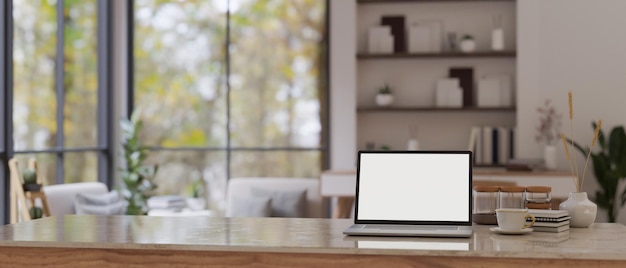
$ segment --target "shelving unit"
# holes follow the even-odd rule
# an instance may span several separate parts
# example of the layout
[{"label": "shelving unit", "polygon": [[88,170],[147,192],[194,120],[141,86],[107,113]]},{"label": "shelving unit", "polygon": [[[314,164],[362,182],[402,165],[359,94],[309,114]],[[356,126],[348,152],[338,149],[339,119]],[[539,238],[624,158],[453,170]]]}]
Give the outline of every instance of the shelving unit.
[{"label": "shelving unit", "polygon": [[377,4],[386,3],[422,3],[435,2],[439,3],[444,2],[507,2],[516,1],[514,0],[357,0],[358,5],[359,4],[372,4],[379,3]]},{"label": "shelving unit", "polygon": [[434,107],[381,107],[373,106],[371,107],[363,107],[357,108],[357,112],[361,113],[368,112],[515,112],[517,108],[513,107],[491,107],[487,108],[477,107],[446,108]]},{"label": "shelving unit", "polygon": [[[357,54],[355,55],[357,67],[357,147],[364,148],[367,143],[375,143],[376,148],[384,145],[396,149],[405,149],[409,135],[409,128],[417,126],[420,149],[467,149],[471,128],[475,126],[488,126],[513,128],[516,124],[516,107],[501,107],[485,108],[479,107],[445,108],[435,107],[435,85],[437,80],[448,76],[449,67],[473,67],[475,79],[487,75],[509,75],[515,81],[517,51],[515,46],[516,0],[357,0]],[[422,21],[438,21],[442,26],[442,38],[451,30],[459,35],[472,34],[476,38],[478,46],[475,52],[468,53],[449,51],[442,47],[442,52],[373,54],[367,52],[367,32],[369,27],[380,24],[380,17],[386,15],[404,15],[407,25]],[[502,16],[505,35],[505,51],[492,51],[490,47],[492,18],[497,15]],[[374,100],[378,87],[386,83],[390,84],[396,101],[389,107],[377,107]]]},{"label": "shelving unit", "polygon": [[385,54],[381,54],[357,53],[357,59],[361,60],[374,59],[402,59],[419,58],[426,59],[431,58],[435,59],[452,58],[516,58],[516,51],[479,51],[477,52],[466,53],[458,52],[451,52],[429,53],[399,53]]}]

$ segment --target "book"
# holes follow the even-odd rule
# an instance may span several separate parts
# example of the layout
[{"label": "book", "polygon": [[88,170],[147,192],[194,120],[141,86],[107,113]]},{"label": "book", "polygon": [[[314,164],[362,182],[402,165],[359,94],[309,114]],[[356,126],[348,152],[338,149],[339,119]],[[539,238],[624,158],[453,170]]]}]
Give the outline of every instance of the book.
[{"label": "book", "polygon": [[482,164],[486,165],[490,165],[494,164],[493,161],[493,140],[492,142],[493,128],[490,126],[485,126],[483,127],[482,148]]},{"label": "book", "polygon": [[564,210],[546,210],[532,209],[528,209],[528,213],[531,214],[537,218],[552,218],[552,219],[564,217],[569,215],[568,211]]},{"label": "book", "polygon": [[[556,222],[552,222],[536,221],[533,226],[533,229],[535,226],[544,227],[559,227],[565,225],[569,225],[570,223],[569,219],[564,221]],[[527,223],[530,223],[528,220]]]},{"label": "book", "polygon": [[564,225],[556,227],[538,226],[534,226],[532,227],[533,231],[540,232],[552,232],[556,233],[566,231],[570,229],[569,223],[568,225]]},{"label": "book", "polygon": [[500,127],[498,128],[499,138],[499,143],[498,164],[504,165],[508,163],[508,161],[510,158],[510,142],[511,144],[509,133],[509,129],[508,129],[504,127]]},{"label": "book", "polygon": [[548,217],[539,217],[535,216],[536,220],[536,221],[543,222],[560,222],[565,221],[571,219],[571,217],[569,216],[564,216],[556,218]]}]

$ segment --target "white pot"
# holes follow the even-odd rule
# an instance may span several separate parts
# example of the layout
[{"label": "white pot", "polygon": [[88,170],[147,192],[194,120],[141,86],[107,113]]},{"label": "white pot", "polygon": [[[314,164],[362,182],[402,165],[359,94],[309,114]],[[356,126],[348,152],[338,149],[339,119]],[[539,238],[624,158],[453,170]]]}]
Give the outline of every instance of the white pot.
[{"label": "white pot", "polygon": [[556,150],[557,152],[556,146],[552,145],[546,145],[544,148],[544,160],[545,166],[547,170],[555,170],[557,166],[557,162],[556,155],[557,155]]},{"label": "white pot", "polygon": [[463,52],[471,52],[475,51],[476,47],[476,42],[473,40],[469,39],[465,39],[460,42],[460,50]]},{"label": "white pot", "polygon": [[394,100],[394,99],[393,95],[389,94],[377,94],[376,97],[376,104],[380,106],[388,106],[392,104]]},{"label": "white pot", "polygon": [[568,211],[569,215],[571,216],[570,223],[570,227],[578,227],[583,228],[588,227],[593,224],[596,218],[597,212],[597,205],[589,200],[586,192],[574,192],[569,194],[568,199],[560,204],[559,209]]},{"label": "white pot", "polygon": [[186,201],[188,207],[192,210],[204,210],[206,207],[206,199],[204,198],[187,198]]}]

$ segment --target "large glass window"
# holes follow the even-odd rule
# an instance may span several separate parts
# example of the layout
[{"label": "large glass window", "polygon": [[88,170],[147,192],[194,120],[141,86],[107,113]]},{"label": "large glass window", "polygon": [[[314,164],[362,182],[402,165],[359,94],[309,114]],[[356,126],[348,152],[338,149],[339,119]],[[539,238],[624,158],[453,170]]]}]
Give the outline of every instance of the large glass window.
[{"label": "large glass window", "polygon": [[[98,165],[107,165],[98,161],[98,157],[109,154],[110,144],[99,142],[98,135],[107,135],[102,132],[107,116],[98,116],[98,107],[109,104],[99,99],[99,87],[98,48],[107,44],[99,33],[98,16],[106,16],[106,4],[100,0],[51,0],[45,1],[13,0],[13,100],[13,115],[12,120],[13,132],[8,134],[13,136],[13,157],[18,158],[36,157],[40,175],[46,179],[45,184],[51,184],[84,181],[108,180],[107,174],[98,174]],[[112,114],[104,109],[103,114]]]},{"label": "large glass window", "polygon": [[203,180],[208,187],[212,208],[219,208],[227,180],[231,177],[247,176],[266,177],[274,176],[317,178],[321,170],[326,150],[324,140],[326,81],[326,1],[292,0],[217,0],[213,1],[199,0],[173,1],[135,0],[134,13],[134,112],[139,113],[145,125],[140,137],[151,149],[149,161],[162,167],[157,175],[158,191],[162,194],[185,194],[193,180]]}]

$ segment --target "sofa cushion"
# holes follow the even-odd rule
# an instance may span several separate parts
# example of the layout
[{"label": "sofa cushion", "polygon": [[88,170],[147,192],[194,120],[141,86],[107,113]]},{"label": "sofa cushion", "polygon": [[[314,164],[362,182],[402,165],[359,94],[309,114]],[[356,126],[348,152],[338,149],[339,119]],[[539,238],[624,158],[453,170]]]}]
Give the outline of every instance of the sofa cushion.
[{"label": "sofa cushion", "polygon": [[271,217],[306,217],[307,213],[307,197],[306,199],[307,189],[281,190],[251,187],[251,192],[253,196],[269,198],[272,200],[271,205]]},{"label": "sofa cushion", "polygon": [[327,199],[320,196],[319,179],[303,178],[281,177],[236,177],[228,180],[226,202],[225,207],[227,214],[231,203],[236,199],[243,197],[252,195],[251,190],[253,188],[258,188],[282,190],[294,190],[307,189],[306,198],[307,213],[306,217],[313,218],[322,218],[327,217]]},{"label": "sofa cushion", "polygon": [[122,198],[118,191],[113,190],[107,193],[99,194],[77,193],[75,197],[81,204],[96,205],[106,205],[116,203],[122,199]]},{"label": "sofa cushion", "polygon": [[123,200],[110,204],[104,205],[94,205],[77,203],[75,204],[76,214],[102,215],[121,215],[125,214],[127,203]]},{"label": "sofa cushion", "polygon": [[74,207],[77,214],[106,215],[120,215],[125,213],[126,209],[126,202],[117,191],[109,191],[111,192],[98,194],[77,193],[74,199]]},{"label": "sofa cushion", "polygon": [[227,210],[226,217],[267,217],[271,216],[272,208],[272,199],[268,197],[246,196],[248,197],[240,197],[233,199],[229,206],[230,206]]}]

